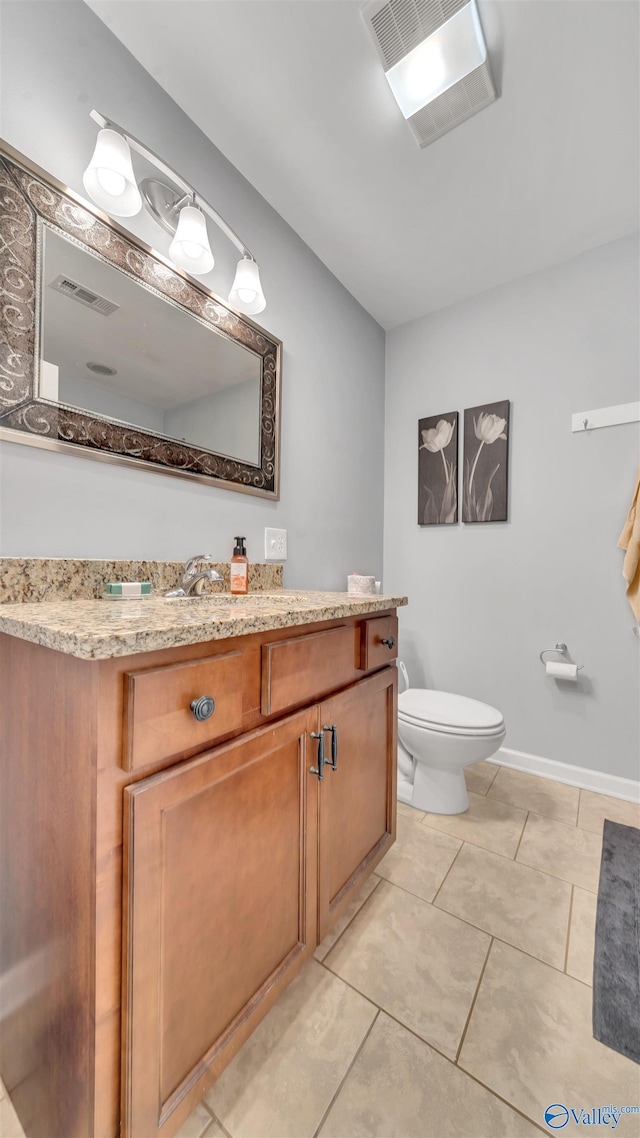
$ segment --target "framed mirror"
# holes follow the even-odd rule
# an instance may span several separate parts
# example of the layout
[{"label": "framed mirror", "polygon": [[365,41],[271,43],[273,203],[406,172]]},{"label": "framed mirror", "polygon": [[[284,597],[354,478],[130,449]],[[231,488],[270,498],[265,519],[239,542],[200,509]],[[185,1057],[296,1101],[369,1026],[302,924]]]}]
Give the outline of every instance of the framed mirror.
[{"label": "framed mirror", "polygon": [[238,315],[226,303],[4,144],[0,152],[0,437],[13,441],[156,470],[262,496],[278,498],[281,343],[245,316]]}]

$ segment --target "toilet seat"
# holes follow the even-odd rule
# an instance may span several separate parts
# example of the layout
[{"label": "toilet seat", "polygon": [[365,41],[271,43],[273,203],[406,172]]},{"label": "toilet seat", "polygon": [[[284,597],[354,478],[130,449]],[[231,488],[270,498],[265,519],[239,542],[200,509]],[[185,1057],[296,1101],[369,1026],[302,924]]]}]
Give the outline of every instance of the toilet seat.
[{"label": "toilet seat", "polygon": [[501,734],[504,730],[504,722],[502,714],[496,709],[479,701],[458,694],[428,689],[409,689],[399,695],[398,702],[398,718],[408,724],[446,735],[491,737]]}]

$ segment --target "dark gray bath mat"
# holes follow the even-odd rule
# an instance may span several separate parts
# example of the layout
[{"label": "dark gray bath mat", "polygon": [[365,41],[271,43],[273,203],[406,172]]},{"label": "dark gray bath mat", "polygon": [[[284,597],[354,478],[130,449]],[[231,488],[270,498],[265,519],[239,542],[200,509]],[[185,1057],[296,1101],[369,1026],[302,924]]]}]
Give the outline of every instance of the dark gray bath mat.
[{"label": "dark gray bath mat", "polygon": [[604,824],[603,845],[598,895],[595,942],[593,1000],[593,1037],[640,1064],[640,829],[606,820]]}]

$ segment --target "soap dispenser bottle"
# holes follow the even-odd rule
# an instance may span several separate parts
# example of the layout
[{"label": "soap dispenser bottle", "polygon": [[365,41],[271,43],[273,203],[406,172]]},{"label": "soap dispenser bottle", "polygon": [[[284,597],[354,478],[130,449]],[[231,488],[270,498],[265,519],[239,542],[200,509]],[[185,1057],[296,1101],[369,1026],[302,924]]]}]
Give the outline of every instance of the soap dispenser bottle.
[{"label": "soap dispenser bottle", "polygon": [[248,591],[248,560],[246,554],[245,537],[234,537],[235,544],[230,565],[230,590],[231,594],[246,594]]}]

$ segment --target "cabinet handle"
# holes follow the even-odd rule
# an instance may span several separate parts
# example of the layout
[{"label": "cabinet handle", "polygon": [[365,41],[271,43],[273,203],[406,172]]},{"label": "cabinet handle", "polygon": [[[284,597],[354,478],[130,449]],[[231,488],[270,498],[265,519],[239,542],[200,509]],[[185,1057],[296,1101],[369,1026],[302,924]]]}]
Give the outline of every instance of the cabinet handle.
[{"label": "cabinet handle", "polygon": [[324,768],[326,760],[324,749],[324,732],[319,733],[311,732],[311,738],[318,740],[318,746],[317,759],[318,767],[310,767],[310,773],[317,774],[319,782],[324,780]]},{"label": "cabinet handle", "polygon": [[391,636],[390,637],[381,639],[381,643],[389,647],[389,649],[394,649],[396,642],[395,637]]},{"label": "cabinet handle", "polygon": [[337,727],[335,724],[330,726],[325,725],[323,728],[323,732],[331,732],[332,737],[331,742],[331,759],[326,759],[326,764],[330,766],[335,771],[337,770],[338,758],[338,740]]},{"label": "cabinet handle", "polygon": [[191,702],[190,707],[196,719],[201,722],[208,720],[214,712],[215,708],[215,702],[212,696],[205,695]]}]

